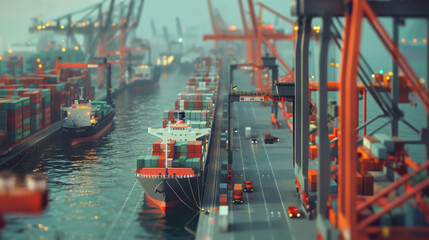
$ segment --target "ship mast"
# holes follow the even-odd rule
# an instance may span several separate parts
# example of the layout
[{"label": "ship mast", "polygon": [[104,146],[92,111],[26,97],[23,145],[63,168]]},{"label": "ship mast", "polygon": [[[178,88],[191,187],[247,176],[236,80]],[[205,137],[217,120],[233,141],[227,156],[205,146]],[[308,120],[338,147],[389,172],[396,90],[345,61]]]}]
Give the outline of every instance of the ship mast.
[{"label": "ship mast", "polygon": [[166,140],[165,143],[166,147],[165,145],[166,148],[165,153],[165,162],[166,174],[168,177],[168,166],[167,161],[168,163],[167,158],[168,144],[169,140]]}]

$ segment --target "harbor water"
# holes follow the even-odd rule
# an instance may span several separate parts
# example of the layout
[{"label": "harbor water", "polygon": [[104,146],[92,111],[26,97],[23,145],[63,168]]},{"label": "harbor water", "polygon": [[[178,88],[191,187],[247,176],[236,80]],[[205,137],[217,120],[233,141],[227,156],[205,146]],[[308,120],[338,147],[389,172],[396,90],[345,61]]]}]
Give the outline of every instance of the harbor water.
[{"label": "harbor water", "polygon": [[152,144],[157,138],[147,133],[148,127],[161,127],[163,110],[174,109],[174,101],[178,92],[184,89],[185,82],[191,73],[180,73],[176,71],[161,76],[159,88],[137,92],[132,89],[126,90],[114,99],[117,108],[117,112],[112,127],[96,141],[73,146],[62,138],[55,139],[54,143],[47,146],[43,149],[39,158],[30,158],[24,159],[12,170],[20,175],[32,172],[43,172],[48,176],[49,202],[47,210],[40,216],[7,216],[8,227],[2,232],[1,239],[171,239],[187,239],[192,238],[191,234],[184,230],[185,225],[196,213],[192,211],[179,211],[165,215],[156,207],[145,201],[143,190],[134,175],[137,155],[151,155]]}]

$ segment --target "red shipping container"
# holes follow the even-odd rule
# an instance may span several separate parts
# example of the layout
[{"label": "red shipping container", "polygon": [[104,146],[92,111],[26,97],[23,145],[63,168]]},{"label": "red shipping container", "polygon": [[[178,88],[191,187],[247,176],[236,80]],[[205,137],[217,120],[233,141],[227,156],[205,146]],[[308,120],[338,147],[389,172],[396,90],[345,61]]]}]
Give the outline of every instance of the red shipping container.
[{"label": "red shipping container", "polygon": [[40,108],[36,109],[31,109],[30,112],[31,115],[35,115],[40,114],[40,110],[41,112]]},{"label": "red shipping container", "polygon": [[194,152],[197,153],[201,153],[202,151],[202,141],[195,141],[194,148]]},{"label": "red shipping container", "polygon": [[157,151],[152,151],[152,155],[155,156],[160,156],[161,154],[161,152]]},{"label": "red shipping container", "polygon": [[165,168],[165,162],[166,160],[165,155],[160,155],[159,159],[158,160],[158,167],[163,168],[161,167]]},{"label": "red shipping container", "polygon": [[219,197],[219,206],[226,206],[228,205],[227,198],[227,194],[220,194]]},{"label": "red shipping container", "polygon": [[180,158],[181,154],[180,152],[175,152],[174,155],[175,160],[176,159]]},{"label": "red shipping container", "polygon": [[383,171],[383,164],[381,163],[374,163],[374,171]]},{"label": "red shipping container", "polygon": [[15,84],[9,84],[5,83],[8,85],[0,85],[0,89],[16,89],[21,85]]},{"label": "red shipping container", "polygon": [[374,193],[374,177],[371,173],[368,172],[364,175],[363,179],[364,185],[363,195],[373,195]]},{"label": "red shipping container", "polygon": [[189,153],[194,153],[194,141],[188,141],[187,149],[188,155],[189,157]]},{"label": "red shipping container", "polygon": [[168,124],[168,119],[163,119],[163,128],[166,128]]},{"label": "red shipping container", "polygon": [[160,152],[161,150],[160,145],[162,141],[160,140],[156,140],[153,144],[153,151],[156,152]]},{"label": "red shipping container", "polygon": [[189,110],[189,100],[184,100],[184,108],[185,110]]},{"label": "red shipping container", "polygon": [[362,195],[363,193],[363,176],[358,172],[357,171],[356,176],[357,190],[357,194]]},{"label": "red shipping container", "polygon": [[175,110],[170,110],[168,114],[168,118],[170,119],[174,119],[174,116]]},{"label": "red shipping container", "polygon": [[373,163],[366,163],[366,167],[367,169],[366,170],[370,171],[374,171],[375,169],[375,164]]},{"label": "red shipping container", "polygon": [[200,153],[193,153],[193,157],[196,158],[201,158],[202,154]]}]

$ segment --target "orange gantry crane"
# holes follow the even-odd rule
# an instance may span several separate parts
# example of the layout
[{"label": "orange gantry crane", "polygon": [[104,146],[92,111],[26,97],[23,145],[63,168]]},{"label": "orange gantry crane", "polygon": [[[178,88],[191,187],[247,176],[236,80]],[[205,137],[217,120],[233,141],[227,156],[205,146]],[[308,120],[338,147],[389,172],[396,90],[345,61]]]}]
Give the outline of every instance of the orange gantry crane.
[{"label": "orange gantry crane", "polygon": [[[292,70],[278,53],[276,49],[278,39],[279,40],[288,40],[295,41],[295,27],[292,34],[287,34],[276,32],[273,25],[264,25],[262,19],[262,13],[264,9],[270,12],[293,26],[296,24],[291,20],[270,8],[262,3],[258,3],[260,9],[258,18],[256,16],[253,2],[252,0],[248,0],[248,5],[251,22],[251,28],[248,26],[244,12],[242,0],[238,0],[242,22],[244,30],[244,33],[239,34],[235,25],[227,28],[219,26],[212,8],[211,0],[207,0],[208,2],[210,16],[214,35],[204,35],[203,40],[215,40],[215,48],[217,45],[217,41],[246,41],[246,58],[248,63],[252,63],[258,66],[262,66],[262,43],[264,43],[285,69],[287,72],[287,76],[293,76],[293,71]],[[262,76],[261,69],[255,67],[256,73],[256,85],[260,90],[262,87]],[[270,40],[274,41],[274,44],[271,44]]]},{"label": "orange gantry crane", "polygon": [[[425,9],[429,9],[429,1],[373,1],[361,0],[335,1],[294,1],[293,13],[298,17],[298,26],[296,51],[294,122],[294,130],[301,134],[294,134],[295,142],[294,161],[296,168],[296,180],[305,202],[309,192],[308,180],[309,128],[308,103],[309,99],[308,64],[308,47],[310,39],[312,18],[322,17],[323,30],[320,43],[318,97],[318,154],[319,168],[317,192],[318,212],[318,239],[426,239],[429,233],[429,226],[381,225],[378,221],[396,209],[411,202],[429,223],[429,205],[427,200],[429,184],[429,178],[417,178],[418,174],[429,171],[429,86],[424,87],[398,47],[398,18],[409,17],[428,19],[429,13]],[[365,17],[370,25],[388,51],[392,59],[392,73],[389,77],[390,87],[381,91],[376,90],[375,86],[384,88],[375,75],[374,81],[365,80],[369,74],[362,68],[368,64],[361,53],[360,40],[363,35],[362,24]],[[369,164],[376,164],[385,168],[387,173],[391,170],[398,178],[372,196],[363,196],[357,193],[359,183],[355,173],[367,174]],[[341,49],[341,56],[339,80],[339,99],[338,116],[330,111],[327,97],[328,87],[328,48],[332,41]],[[408,99],[408,91],[417,95],[425,111],[421,116],[427,118],[427,126],[416,127],[409,123],[397,104],[404,101],[401,97],[402,91]],[[388,124],[392,127],[390,139],[395,143],[395,151],[383,157],[375,157],[365,145],[365,141],[373,141],[372,135]],[[359,79],[380,110],[382,114],[359,126]],[[331,172],[331,144],[328,128],[328,118],[337,118],[339,124],[338,139],[338,158],[335,172]],[[409,157],[403,146],[409,144],[420,144],[425,147],[426,155],[425,160],[419,163]],[[398,136],[398,122],[402,122],[421,137],[412,141],[401,140]],[[359,136],[359,130],[373,123],[382,117],[388,121],[376,128],[367,135]],[[393,33],[391,38],[380,22],[379,17],[393,17]],[[328,193],[332,175],[337,171],[338,195]],[[332,36],[341,34],[341,27],[343,35],[341,41]],[[413,212],[404,212],[405,215],[415,216]],[[387,196],[392,192],[396,194],[392,199]],[[341,21],[339,17],[344,17],[344,27]]]},{"label": "orange gantry crane", "polygon": [[[65,34],[66,38],[61,49],[63,52],[70,51],[77,51],[81,57],[77,61],[91,61],[95,57],[109,57],[109,62],[119,65],[119,79],[121,84],[125,84],[125,73],[127,66],[128,56],[131,51],[142,50],[146,48],[142,46],[127,46],[127,37],[129,33],[137,28],[143,8],[144,0],[131,0],[125,1],[115,4],[115,0],[111,0],[106,10],[104,6],[105,0],[99,3],[81,10],[69,13],[63,16],[56,18],[45,23],[37,22],[30,27],[30,32],[48,31],[52,31],[59,34]],[[102,88],[104,77],[100,69],[98,76],[98,88]],[[84,42],[80,44],[76,36],[78,34],[84,36]],[[70,62],[70,59],[63,60]]]}]

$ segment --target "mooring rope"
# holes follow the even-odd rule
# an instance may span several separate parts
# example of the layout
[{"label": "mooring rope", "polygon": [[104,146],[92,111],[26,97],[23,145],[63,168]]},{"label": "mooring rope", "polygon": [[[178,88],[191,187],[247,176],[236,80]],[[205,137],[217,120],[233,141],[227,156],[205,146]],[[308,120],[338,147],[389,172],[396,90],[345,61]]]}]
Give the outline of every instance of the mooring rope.
[{"label": "mooring rope", "polygon": [[167,184],[179,200],[186,206],[192,210],[196,210],[194,209],[184,202],[180,197],[174,190],[168,182],[166,181]]},{"label": "mooring rope", "polygon": [[[190,201],[191,199],[190,198],[184,190],[177,178],[174,179],[177,181],[177,182],[182,191],[185,195],[187,199],[188,198]],[[198,209],[201,208],[197,205],[199,204],[194,203]]]},{"label": "mooring rope", "polygon": [[192,186],[190,182],[190,178],[188,178],[188,181],[191,191],[195,204],[197,205],[200,210],[201,208],[201,206],[197,204],[199,203],[197,202],[193,191]]},{"label": "mooring rope", "polygon": [[[202,204],[201,201],[202,197],[200,193],[199,183],[199,179],[198,178],[196,179],[197,183],[197,187],[198,195],[199,204],[202,208]],[[202,180],[202,177],[201,178]]]}]

